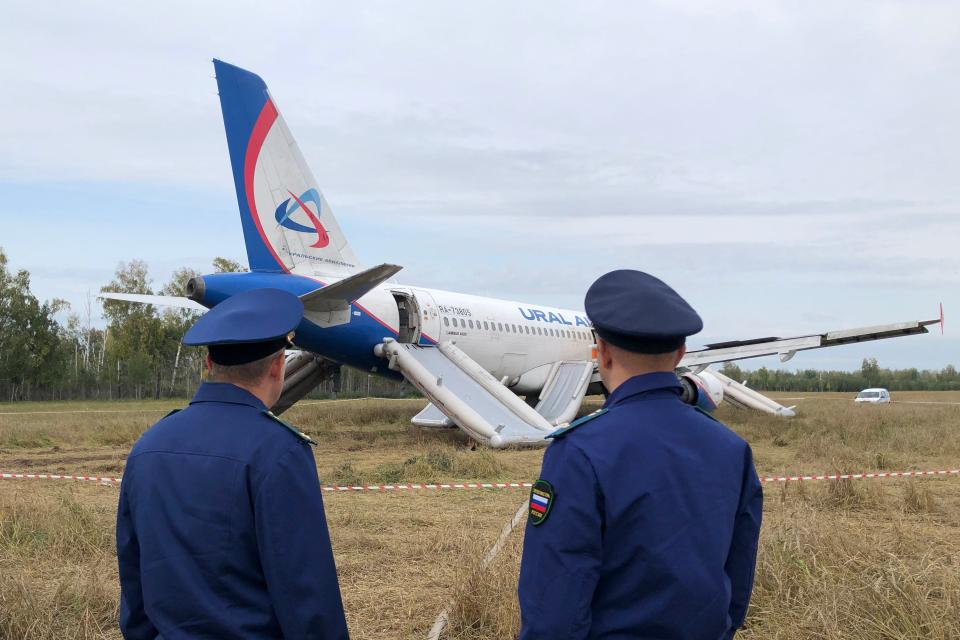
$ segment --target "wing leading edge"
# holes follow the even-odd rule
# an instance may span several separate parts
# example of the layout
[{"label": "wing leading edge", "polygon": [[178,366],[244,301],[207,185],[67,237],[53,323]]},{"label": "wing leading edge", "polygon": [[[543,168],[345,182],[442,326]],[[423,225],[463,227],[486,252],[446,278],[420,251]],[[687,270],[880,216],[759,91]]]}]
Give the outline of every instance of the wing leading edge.
[{"label": "wing leading edge", "polygon": [[197,311],[206,312],[208,309],[201,304],[187,298],[178,296],[171,296],[106,292],[102,292],[96,296],[100,299],[106,299],[160,306],[182,308]]},{"label": "wing leading edge", "polygon": [[928,326],[938,324],[943,325],[943,315],[941,306],[941,317],[933,320],[913,321],[835,331],[804,336],[785,338],[774,337],[712,344],[703,349],[687,352],[679,366],[695,368],[715,363],[774,355],[778,355],[782,363],[788,361],[799,351],[912,335],[928,333]]}]

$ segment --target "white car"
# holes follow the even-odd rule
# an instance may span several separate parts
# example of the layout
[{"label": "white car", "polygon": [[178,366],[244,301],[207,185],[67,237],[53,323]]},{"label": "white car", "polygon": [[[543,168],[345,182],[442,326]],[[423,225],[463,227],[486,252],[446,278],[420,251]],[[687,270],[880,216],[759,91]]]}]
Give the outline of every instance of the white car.
[{"label": "white car", "polygon": [[869,388],[860,392],[854,401],[857,403],[869,403],[874,404],[887,403],[891,402],[890,395],[886,388]]}]

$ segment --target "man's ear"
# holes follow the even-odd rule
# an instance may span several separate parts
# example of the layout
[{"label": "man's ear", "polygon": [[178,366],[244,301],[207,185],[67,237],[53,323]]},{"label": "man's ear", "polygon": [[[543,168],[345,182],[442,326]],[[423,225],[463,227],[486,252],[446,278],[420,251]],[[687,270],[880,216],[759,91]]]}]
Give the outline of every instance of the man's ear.
[{"label": "man's ear", "polygon": [[285,351],[280,351],[271,363],[269,371],[271,377],[274,378],[283,379],[284,375],[284,368],[286,355]]},{"label": "man's ear", "polygon": [[213,362],[208,352],[205,357],[205,363],[207,371],[211,370],[213,366]]},{"label": "man's ear", "polygon": [[679,349],[676,353],[675,363],[674,364],[674,368],[676,368],[687,352],[686,346],[684,343]]},{"label": "man's ear", "polygon": [[612,365],[612,351],[607,343],[601,338],[597,337],[596,339],[597,349],[598,364],[608,370]]}]

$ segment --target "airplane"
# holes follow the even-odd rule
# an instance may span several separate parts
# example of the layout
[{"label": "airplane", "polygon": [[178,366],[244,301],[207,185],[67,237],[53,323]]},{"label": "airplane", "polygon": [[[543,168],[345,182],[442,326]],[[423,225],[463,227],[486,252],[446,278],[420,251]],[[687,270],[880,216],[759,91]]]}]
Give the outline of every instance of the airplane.
[{"label": "airplane", "polygon": [[[575,419],[585,395],[603,392],[596,366],[596,337],[585,312],[399,284],[391,280],[402,267],[388,263],[366,268],[358,262],[264,81],[256,74],[216,59],[214,65],[250,272],[208,274],[186,282],[186,296],[156,296],[102,292],[101,298],[206,311],[234,294],[257,288],[278,288],[300,296],[306,313],[295,334],[296,351],[288,352],[284,391],[273,411],[284,411],[345,365],[395,379],[406,379],[423,393],[430,403],[411,422],[422,427],[459,428],[478,441],[495,448],[520,445],[543,446],[549,433]],[[942,304],[940,318],[785,338],[773,337],[712,344],[686,354],[677,370],[685,402],[711,412],[723,401],[778,415],[792,416],[794,407],[785,407],[708,367],[716,363],[772,355],[789,361],[798,351],[928,332],[927,326],[943,322]]]}]

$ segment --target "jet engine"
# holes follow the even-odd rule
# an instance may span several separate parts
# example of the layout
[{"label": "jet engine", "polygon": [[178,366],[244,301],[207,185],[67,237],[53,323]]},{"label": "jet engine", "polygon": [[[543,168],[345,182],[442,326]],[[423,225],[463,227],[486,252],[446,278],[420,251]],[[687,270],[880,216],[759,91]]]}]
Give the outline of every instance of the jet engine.
[{"label": "jet engine", "polygon": [[273,413],[278,415],[285,411],[325,380],[332,377],[338,380],[340,373],[340,364],[309,351],[296,350],[287,352],[286,357],[284,385],[280,398],[271,409]]},{"label": "jet engine", "polygon": [[722,402],[724,395],[723,384],[708,371],[704,370],[699,373],[686,372],[679,376],[683,389],[682,400],[688,404],[694,405],[708,412],[712,412]]}]

